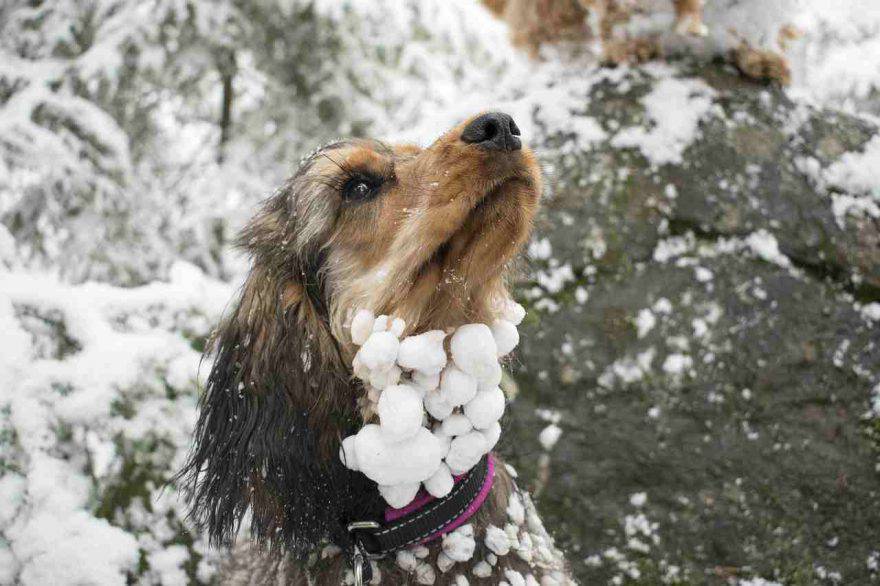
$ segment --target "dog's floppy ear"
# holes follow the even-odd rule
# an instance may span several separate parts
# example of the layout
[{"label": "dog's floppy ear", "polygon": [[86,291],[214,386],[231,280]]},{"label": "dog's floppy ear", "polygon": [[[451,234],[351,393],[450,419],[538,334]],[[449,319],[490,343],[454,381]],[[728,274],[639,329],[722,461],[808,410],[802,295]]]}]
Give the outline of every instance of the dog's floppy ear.
[{"label": "dog's floppy ear", "polygon": [[287,553],[304,554],[324,537],[343,544],[345,537],[342,527],[351,517],[378,507],[377,490],[360,474],[350,472],[339,462],[338,447],[342,438],[360,423],[356,408],[356,395],[327,323],[327,301],[321,285],[321,253],[290,251],[291,231],[297,230],[290,219],[289,194],[282,192],[271,199],[243,233],[242,244],[252,255],[253,265],[237,304],[214,335],[209,350],[216,355],[200,405],[194,448],[179,478],[193,518],[215,544],[230,545],[246,512],[251,511],[251,536],[271,547],[283,546]]}]

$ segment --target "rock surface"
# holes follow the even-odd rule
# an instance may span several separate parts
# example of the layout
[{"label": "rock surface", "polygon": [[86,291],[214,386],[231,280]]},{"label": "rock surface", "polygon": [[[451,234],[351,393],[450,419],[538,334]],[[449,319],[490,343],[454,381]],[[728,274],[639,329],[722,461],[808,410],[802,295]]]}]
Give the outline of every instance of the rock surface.
[{"label": "rock surface", "polygon": [[[530,306],[513,370],[519,393],[500,446],[528,483],[537,484],[539,507],[583,583],[656,583],[721,584],[757,576],[787,584],[864,583],[877,578],[880,543],[880,490],[877,447],[870,431],[880,429],[870,404],[872,389],[880,393],[880,323],[880,289],[880,218],[870,212],[880,193],[848,193],[828,181],[825,171],[845,153],[861,151],[878,130],[871,122],[794,103],[778,90],[749,84],[715,67],[678,66],[618,72],[586,87],[579,123],[557,129],[536,119],[545,134],[540,149],[550,172],[550,188],[517,295]],[[704,101],[695,133],[658,147],[643,138],[665,122],[649,116],[651,92],[669,81],[695,88]],[[535,437],[548,421],[547,407],[561,412],[562,434],[547,462]],[[661,105],[672,113],[694,105],[690,91]],[[641,143],[614,138],[633,128],[643,128]],[[665,162],[664,148],[680,148],[680,161]],[[577,128],[594,128],[590,142],[577,137]]]}]

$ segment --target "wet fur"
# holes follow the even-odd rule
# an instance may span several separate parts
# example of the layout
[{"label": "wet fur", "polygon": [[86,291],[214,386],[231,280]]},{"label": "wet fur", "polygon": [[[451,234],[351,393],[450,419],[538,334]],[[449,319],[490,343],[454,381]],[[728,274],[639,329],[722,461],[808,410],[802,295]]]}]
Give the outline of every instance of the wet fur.
[{"label": "wet fur", "polygon": [[[425,149],[360,140],[330,144],[304,161],[295,175],[265,203],[241,235],[240,246],[249,253],[253,265],[234,307],[214,334],[209,351],[214,361],[201,402],[193,449],[179,480],[193,519],[215,546],[232,549],[222,564],[221,581],[233,584],[286,583],[338,584],[349,567],[346,555],[320,556],[329,544],[345,550],[350,544],[344,528],[349,522],[379,517],[385,506],[373,481],[344,467],[338,459],[339,443],[372,416],[362,384],[352,377],[349,366],[355,349],[346,330],[352,311],[362,308],[405,318],[410,332],[492,320],[498,301],[508,296],[503,279],[507,268],[529,234],[541,189],[539,167],[530,150],[496,156],[459,140],[464,122]],[[478,537],[489,522],[504,527],[510,495],[519,491],[500,461],[493,491],[474,521]],[[500,560],[491,577],[481,581],[470,574],[470,563],[447,575],[436,570],[436,584],[450,583],[456,573],[465,573],[472,584],[499,582],[505,569],[515,568],[539,576],[546,569],[512,554]],[[375,200],[353,203],[342,198],[347,182],[362,176],[382,184]],[[414,577],[400,569],[392,558],[378,563],[383,584],[413,584]],[[433,542],[427,560],[436,564],[441,542]],[[242,521],[249,516],[249,535],[237,537]],[[554,550],[553,572],[562,569],[562,556]],[[530,530],[546,536],[535,514]]]}]

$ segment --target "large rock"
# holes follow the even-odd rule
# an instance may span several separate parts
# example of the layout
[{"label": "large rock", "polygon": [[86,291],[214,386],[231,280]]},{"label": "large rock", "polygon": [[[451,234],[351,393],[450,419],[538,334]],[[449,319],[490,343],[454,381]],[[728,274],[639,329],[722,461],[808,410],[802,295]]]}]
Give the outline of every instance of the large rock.
[{"label": "large rock", "polygon": [[[541,485],[537,436],[548,417],[537,406],[560,410],[563,435],[551,452],[548,479],[539,496],[540,507],[584,584],[604,583],[618,576],[636,583],[724,584],[729,580],[758,576],[787,583],[867,583],[880,561],[880,491],[877,450],[870,439],[872,388],[880,394],[880,321],[880,256],[880,220],[874,212],[877,194],[846,192],[829,180],[827,171],[847,153],[864,150],[878,129],[865,120],[799,105],[775,89],[749,84],[717,68],[678,67],[616,72],[586,86],[581,114],[563,128],[542,120],[540,107],[534,112],[552,182],[519,293],[531,306],[515,371],[520,393],[503,446],[525,478]],[[590,140],[579,140],[578,129],[592,128]]]}]

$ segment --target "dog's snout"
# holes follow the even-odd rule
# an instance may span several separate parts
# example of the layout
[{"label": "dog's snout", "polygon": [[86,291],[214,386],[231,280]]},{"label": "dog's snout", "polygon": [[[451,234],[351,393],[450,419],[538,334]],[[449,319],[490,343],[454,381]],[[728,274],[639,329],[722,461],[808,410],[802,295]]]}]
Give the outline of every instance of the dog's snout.
[{"label": "dog's snout", "polygon": [[520,131],[512,117],[504,113],[493,112],[478,116],[466,126],[461,135],[461,140],[466,143],[475,145],[488,150],[509,151],[515,151],[521,149]]}]

